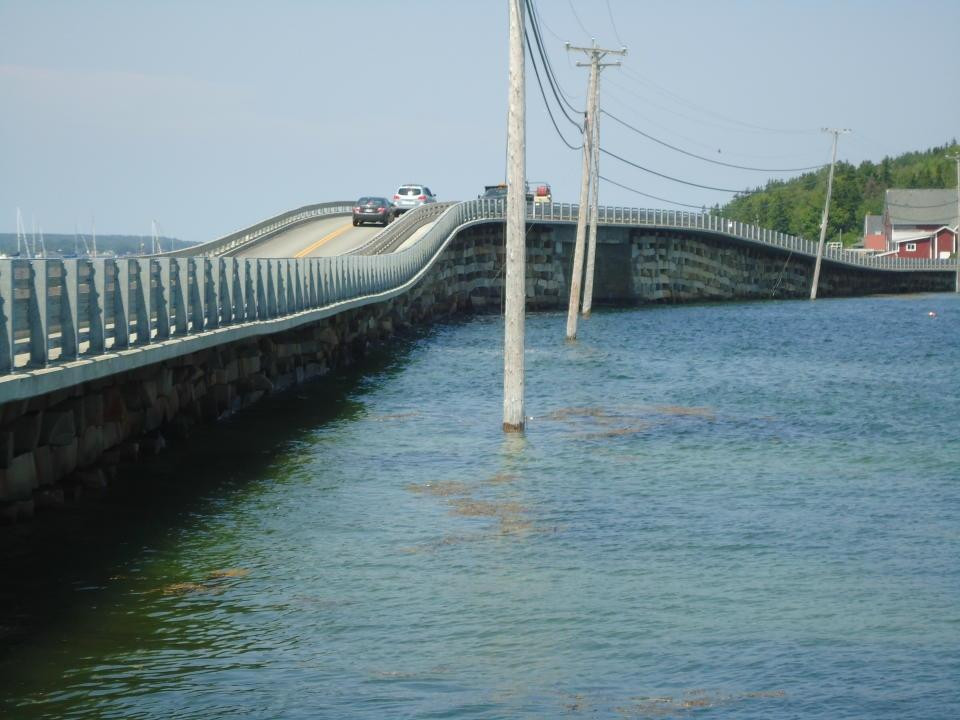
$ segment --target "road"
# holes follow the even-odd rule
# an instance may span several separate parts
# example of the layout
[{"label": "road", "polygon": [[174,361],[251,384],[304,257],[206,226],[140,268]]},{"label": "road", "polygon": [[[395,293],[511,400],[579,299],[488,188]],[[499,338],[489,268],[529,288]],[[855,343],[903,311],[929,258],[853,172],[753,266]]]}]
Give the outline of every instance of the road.
[{"label": "road", "polygon": [[331,256],[346,253],[365,243],[384,228],[378,225],[365,225],[354,228],[350,215],[344,215],[319,219],[300,225],[253,246],[236,252],[237,257],[285,258]]}]

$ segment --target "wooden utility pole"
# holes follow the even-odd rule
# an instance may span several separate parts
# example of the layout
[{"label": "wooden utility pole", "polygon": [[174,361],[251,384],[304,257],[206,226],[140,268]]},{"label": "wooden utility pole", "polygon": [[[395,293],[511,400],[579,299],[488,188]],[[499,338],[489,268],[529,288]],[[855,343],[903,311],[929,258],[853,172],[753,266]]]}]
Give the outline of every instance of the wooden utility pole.
[{"label": "wooden utility pole", "polygon": [[584,115],[582,177],[577,229],[571,278],[566,335],[567,340],[575,340],[577,329],[577,315],[580,309],[581,285],[583,276],[584,252],[591,174],[591,156],[596,135],[594,129],[598,107],[597,98],[598,78],[601,68],[619,63],[600,64],[600,60],[607,54],[625,55],[627,49],[613,50],[599,48],[594,40],[593,47],[576,47],[566,43],[567,50],[583,52],[589,56],[590,64],[577,62],[578,66],[590,68],[587,97],[587,107]]},{"label": "wooden utility pole", "polygon": [[848,129],[821,128],[823,132],[833,133],[832,155],[828,179],[828,183],[825,204],[821,222],[819,240],[810,297],[811,300],[815,300],[817,296],[819,279],[829,215],[829,211],[836,158],[838,139],[839,134],[846,134],[852,131]]},{"label": "wooden utility pole", "polygon": [[946,156],[950,159],[954,160],[956,164],[957,176],[957,224],[955,228],[955,245],[954,245],[956,265],[956,271],[955,292],[960,293],[960,153]]},{"label": "wooden utility pole", "polygon": [[504,383],[503,428],[504,432],[522,432],[524,425],[524,379],[526,194],[525,185],[525,88],[524,19],[523,0],[509,0],[509,71],[507,149],[506,255],[504,323]]},{"label": "wooden utility pole", "polygon": [[592,107],[591,116],[593,118],[591,150],[592,148],[589,233],[588,238],[586,260],[586,270],[583,293],[582,314],[584,318],[589,318],[591,313],[595,266],[598,202],[599,168],[599,115],[598,111],[599,75],[598,71],[596,94],[591,100]]}]

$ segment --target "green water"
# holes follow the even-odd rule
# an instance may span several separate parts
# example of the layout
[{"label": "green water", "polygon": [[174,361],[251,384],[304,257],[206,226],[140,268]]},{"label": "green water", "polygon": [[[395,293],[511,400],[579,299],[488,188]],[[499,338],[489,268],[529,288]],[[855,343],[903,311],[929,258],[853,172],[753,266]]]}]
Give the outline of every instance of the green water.
[{"label": "green water", "polygon": [[153,462],[100,505],[67,511],[56,534],[38,523],[35,555],[18,557],[8,596],[17,598],[13,632],[0,655],[0,712],[14,718],[494,718],[530,717],[940,718],[954,716],[960,700],[960,513],[958,417],[960,300],[947,295],[669,307],[601,312],[582,324],[578,343],[563,343],[563,315],[531,314],[527,324],[527,431],[521,438],[500,432],[502,323],[494,316],[438,327],[374,357],[361,373],[309,384],[219,425]]}]

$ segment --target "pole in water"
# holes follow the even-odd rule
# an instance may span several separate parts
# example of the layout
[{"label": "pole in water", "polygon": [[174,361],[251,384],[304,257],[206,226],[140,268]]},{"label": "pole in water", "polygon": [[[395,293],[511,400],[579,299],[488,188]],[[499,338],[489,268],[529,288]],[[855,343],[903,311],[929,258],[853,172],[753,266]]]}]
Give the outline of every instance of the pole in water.
[{"label": "pole in water", "polygon": [[[600,140],[599,117],[599,72],[608,67],[621,65],[617,63],[599,63],[598,68],[598,74],[597,83],[592,101],[592,114],[593,122],[592,145],[590,218],[582,308],[582,314],[584,318],[589,318],[592,310],[592,301],[595,273],[595,265],[597,234],[599,181]],[[625,48],[617,54],[627,54]]]},{"label": "pole in water", "polygon": [[810,295],[810,300],[815,300],[817,296],[820,272],[829,216],[829,208],[831,198],[838,139],[839,134],[846,134],[852,131],[848,129],[821,128],[823,132],[833,133],[832,157],[828,177],[828,183],[825,204],[821,222],[819,240]]},{"label": "pole in water", "polygon": [[509,75],[507,141],[507,185],[505,250],[506,254],[504,312],[504,392],[502,429],[506,432],[522,432],[524,428],[524,373],[526,216],[525,167],[525,134],[524,19],[523,0],[509,0]]},{"label": "pole in water", "polygon": [[601,65],[600,60],[608,53],[624,55],[627,49],[613,50],[599,48],[594,40],[592,47],[577,47],[567,44],[568,51],[577,51],[586,53],[590,59],[589,63],[577,63],[578,67],[590,67],[587,96],[587,106],[584,118],[581,187],[572,272],[571,276],[566,331],[567,340],[575,340],[577,331],[577,316],[580,310],[581,296],[581,286],[583,281],[584,249],[587,221],[589,210],[589,194],[591,182],[591,165],[594,136],[593,126],[596,120],[596,101],[598,78]]}]

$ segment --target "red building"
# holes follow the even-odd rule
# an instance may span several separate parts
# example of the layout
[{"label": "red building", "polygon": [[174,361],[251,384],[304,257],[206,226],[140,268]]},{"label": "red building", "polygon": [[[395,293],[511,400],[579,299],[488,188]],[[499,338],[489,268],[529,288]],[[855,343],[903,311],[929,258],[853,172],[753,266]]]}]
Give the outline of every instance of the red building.
[{"label": "red building", "polygon": [[953,189],[932,189],[924,190],[902,189],[887,189],[883,219],[886,244],[886,254],[907,258],[949,258],[958,251],[957,233],[959,219],[957,213],[957,191]]},{"label": "red building", "polygon": [[950,258],[956,251],[956,234],[954,229],[944,226],[935,230],[925,231],[923,235],[918,235],[914,237],[905,237],[896,241],[897,248],[896,255],[900,257],[911,258]]}]

